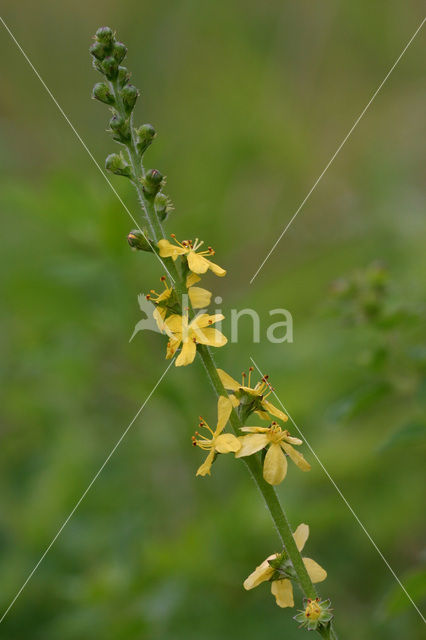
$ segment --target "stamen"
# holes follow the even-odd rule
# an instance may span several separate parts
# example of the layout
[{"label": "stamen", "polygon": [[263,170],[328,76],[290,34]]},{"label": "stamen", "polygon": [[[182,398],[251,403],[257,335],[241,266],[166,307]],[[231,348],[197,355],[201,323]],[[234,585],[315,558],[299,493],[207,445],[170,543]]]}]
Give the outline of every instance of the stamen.
[{"label": "stamen", "polygon": [[166,280],[166,278],[163,274],[163,276],[161,276],[160,280],[163,282],[167,281]]}]

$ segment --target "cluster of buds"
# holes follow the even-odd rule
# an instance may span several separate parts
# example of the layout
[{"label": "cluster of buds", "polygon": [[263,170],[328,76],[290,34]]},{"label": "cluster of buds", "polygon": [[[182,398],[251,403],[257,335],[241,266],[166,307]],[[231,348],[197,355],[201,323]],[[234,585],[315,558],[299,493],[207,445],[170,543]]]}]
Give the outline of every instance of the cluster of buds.
[{"label": "cluster of buds", "polygon": [[[96,83],[93,89],[93,98],[109,106],[112,112],[112,116],[109,122],[109,128],[115,141],[127,148],[128,158],[121,154],[110,154],[106,160],[106,169],[116,175],[127,177],[135,183],[140,184],[145,198],[154,203],[155,209],[160,222],[164,221],[173,209],[173,205],[167,195],[162,192],[165,181],[161,173],[155,169],[145,172],[142,165],[142,158],[156,136],[156,132],[152,124],[144,124],[137,127],[133,126],[132,115],[139,93],[138,89],[130,83],[131,74],[126,67],[121,64],[127,53],[127,48],[122,42],[118,41],[112,29],[108,27],[100,27],[94,37],[94,42],[90,48],[90,52],[93,57],[93,67],[104,76],[104,81]],[[131,238],[131,231],[129,244],[134,248],[140,249],[142,244],[139,237],[135,240]]]}]

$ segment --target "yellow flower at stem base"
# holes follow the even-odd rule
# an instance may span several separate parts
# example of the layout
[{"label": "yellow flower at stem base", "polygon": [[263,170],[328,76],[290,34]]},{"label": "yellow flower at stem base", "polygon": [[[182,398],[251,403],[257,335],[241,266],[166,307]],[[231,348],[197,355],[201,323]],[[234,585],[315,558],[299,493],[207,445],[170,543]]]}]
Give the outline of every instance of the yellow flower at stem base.
[{"label": "yellow flower at stem base", "polygon": [[[277,605],[283,608],[294,606],[293,591],[292,581],[286,576],[294,575],[294,570],[285,551],[282,554],[277,553],[271,555],[248,576],[243,585],[246,590],[253,589],[263,582],[267,581],[271,581],[271,592],[275,597]],[[317,563],[312,559],[303,557],[302,559],[312,583],[319,583],[326,579],[327,575],[326,571]],[[301,523],[293,534],[298,550],[302,551],[309,535],[309,526]],[[283,561],[279,562],[279,567],[274,566],[279,558]]]},{"label": "yellow flower at stem base", "polygon": [[215,275],[222,277],[226,275],[226,271],[218,265],[210,261],[206,256],[213,256],[216,252],[210,247],[204,251],[198,251],[204,243],[197,238],[194,243],[192,240],[185,240],[181,242],[177,241],[175,235],[171,233],[171,236],[176,243],[175,245],[163,238],[157,244],[159,250],[159,254],[161,258],[170,257],[175,260],[180,256],[185,256],[190,270],[194,273],[199,274],[204,274],[210,269]]},{"label": "yellow flower at stem base", "polygon": [[224,346],[227,342],[227,338],[218,330],[212,327],[213,324],[225,318],[222,314],[211,315],[205,314],[199,314],[190,323],[186,314],[182,316],[175,314],[165,319],[164,330],[169,336],[169,342],[167,348],[166,360],[172,358],[177,350],[182,343],[181,352],[175,362],[175,366],[184,366],[192,363],[195,357],[197,344],[202,344],[217,347]]},{"label": "yellow flower at stem base", "polygon": [[291,436],[287,430],[282,430],[280,426],[274,421],[269,427],[242,427],[241,431],[248,432],[248,435],[238,437],[242,447],[236,455],[237,458],[251,455],[269,446],[263,465],[263,476],[266,482],[272,485],[279,485],[284,479],[287,472],[287,460],[286,453],[302,471],[310,471],[310,465],[300,453],[294,449],[293,445],[299,446],[304,442],[297,438]]},{"label": "yellow flower at stem base", "polygon": [[197,432],[192,438],[193,445],[209,452],[206,459],[197,471],[196,475],[202,475],[200,476],[210,475],[211,467],[217,453],[222,453],[237,452],[241,446],[237,437],[230,433],[222,433],[232,411],[232,404],[230,400],[224,396],[220,396],[218,400],[218,420],[216,428],[214,432],[202,418],[200,418],[200,427],[203,427],[210,432],[211,437],[205,437]]},{"label": "yellow flower at stem base", "polygon": [[221,369],[216,369],[225,389],[235,392],[231,398],[236,406],[245,406],[247,415],[242,416],[244,420],[252,411],[263,419],[270,420],[271,416],[287,421],[288,417],[285,413],[277,408],[266,399],[274,391],[268,381],[268,376],[264,376],[254,387],[251,387],[251,375],[254,367],[250,367],[247,384],[246,383],[246,375],[243,371],[241,384],[234,380],[231,376]]}]

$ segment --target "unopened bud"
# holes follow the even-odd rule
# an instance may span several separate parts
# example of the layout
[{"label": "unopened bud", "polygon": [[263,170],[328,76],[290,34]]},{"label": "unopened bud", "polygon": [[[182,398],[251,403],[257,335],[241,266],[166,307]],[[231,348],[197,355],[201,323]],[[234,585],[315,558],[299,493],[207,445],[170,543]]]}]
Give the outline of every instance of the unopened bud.
[{"label": "unopened bud", "polygon": [[161,192],[158,192],[155,198],[155,208],[158,216],[161,222],[165,221],[168,215],[174,208],[173,204],[169,197],[165,194]]},{"label": "unopened bud", "polygon": [[110,80],[116,80],[118,73],[118,64],[114,57],[109,56],[103,60],[102,65],[102,69],[106,76]]},{"label": "unopened bud", "polygon": [[132,178],[132,172],[129,164],[126,162],[121,153],[119,154],[114,153],[109,155],[106,159],[105,166],[107,170],[116,175]]},{"label": "unopened bud", "polygon": [[130,141],[131,137],[130,126],[128,120],[123,118],[120,114],[114,114],[109,123],[110,127],[114,134],[114,139],[120,142],[124,143]]},{"label": "unopened bud", "polygon": [[110,105],[114,105],[115,101],[114,97],[109,88],[105,83],[97,83],[93,88],[93,97],[103,103]]},{"label": "unopened bud", "polygon": [[146,229],[141,230],[139,229],[137,230],[133,230],[129,233],[127,237],[128,243],[131,248],[148,252],[153,252],[153,243],[149,239]]},{"label": "unopened bud", "polygon": [[136,136],[136,142],[137,148],[141,156],[145,152],[147,148],[151,145],[153,140],[156,136],[156,132],[153,126],[149,124],[145,124],[135,130]]},{"label": "unopened bud", "polygon": [[143,188],[145,194],[149,197],[154,198],[160,190],[163,183],[163,175],[157,170],[153,169],[148,171],[142,180]]},{"label": "unopened bud", "polygon": [[105,27],[100,27],[96,32],[95,36],[97,40],[109,46],[113,43],[114,39],[114,34],[111,28],[104,26]]},{"label": "unopened bud", "polygon": [[123,66],[119,66],[118,71],[118,83],[120,87],[121,88],[129,82],[131,75],[127,68]]},{"label": "unopened bud", "polygon": [[89,50],[92,56],[98,60],[102,61],[105,57],[107,54],[107,52],[104,44],[100,42],[94,42],[91,46]]},{"label": "unopened bud", "polygon": [[119,65],[125,57],[127,53],[127,47],[121,42],[115,42],[114,46],[113,47],[113,55],[116,60]]},{"label": "unopened bud", "polygon": [[127,114],[131,113],[134,107],[139,94],[139,93],[136,87],[130,84],[128,84],[123,87],[121,91],[121,95],[125,109]]}]

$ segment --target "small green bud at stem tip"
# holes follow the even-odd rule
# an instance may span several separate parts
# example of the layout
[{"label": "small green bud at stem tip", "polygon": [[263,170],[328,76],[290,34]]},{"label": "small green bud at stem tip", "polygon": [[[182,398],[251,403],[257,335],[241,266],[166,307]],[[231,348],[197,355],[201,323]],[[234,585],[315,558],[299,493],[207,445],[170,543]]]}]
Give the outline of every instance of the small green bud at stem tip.
[{"label": "small green bud at stem tip", "polygon": [[127,114],[131,113],[134,107],[139,94],[137,88],[130,84],[126,84],[121,90],[121,95],[125,109]]},{"label": "small green bud at stem tip", "polygon": [[93,89],[93,97],[103,103],[110,105],[115,105],[115,101],[114,97],[109,88],[105,83],[96,83]]},{"label": "small green bud at stem tip", "polygon": [[163,182],[163,175],[159,171],[155,169],[150,169],[146,174],[144,178],[142,178],[143,189],[146,196],[150,198],[154,198],[161,189]]},{"label": "small green bud at stem tip", "polygon": [[133,178],[133,177],[130,165],[126,162],[122,155],[114,153],[109,155],[106,159],[105,166],[107,170],[116,175],[125,176],[123,177]]},{"label": "small green bud at stem tip", "polygon": [[156,132],[154,128],[151,124],[145,124],[135,130],[136,138],[136,143],[138,151],[142,156],[148,147],[152,144],[152,142],[156,136]]},{"label": "small green bud at stem tip", "polygon": [[127,237],[128,243],[131,248],[148,252],[153,252],[152,242],[148,242],[148,232],[144,229],[142,233],[141,230],[133,230],[129,233]]}]

